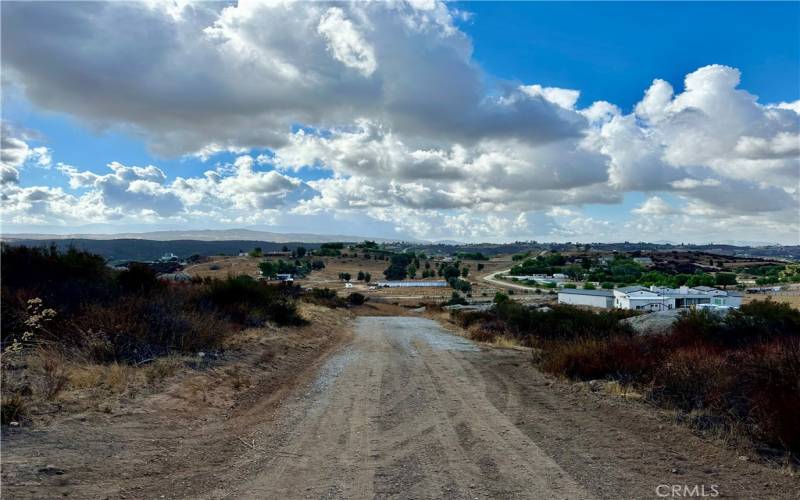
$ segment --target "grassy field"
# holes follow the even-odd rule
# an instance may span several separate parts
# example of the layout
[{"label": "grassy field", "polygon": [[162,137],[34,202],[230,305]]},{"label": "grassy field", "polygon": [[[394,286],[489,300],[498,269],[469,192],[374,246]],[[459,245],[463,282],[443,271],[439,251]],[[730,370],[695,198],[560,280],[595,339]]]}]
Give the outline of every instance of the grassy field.
[{"label": "grassy field", "polygon": [[256,278],[260,276],[258,265],[264,259],[251,257],[237,257],[217,256],[210,258],[208,262],[199,263],[187,266],[184,272],[190,275],[203,278],[208,277],[222,279],[231,276],[247,275]]},{"label": "grassy field", "polygon": [[746,294],[743,298],[743,303],[746,304],[755,301],[764,300],[768,298],[776,302],[785,303],[796,309],[800,309],[800,292],[796,291],[791,292],[776,292],[768,294]]}]

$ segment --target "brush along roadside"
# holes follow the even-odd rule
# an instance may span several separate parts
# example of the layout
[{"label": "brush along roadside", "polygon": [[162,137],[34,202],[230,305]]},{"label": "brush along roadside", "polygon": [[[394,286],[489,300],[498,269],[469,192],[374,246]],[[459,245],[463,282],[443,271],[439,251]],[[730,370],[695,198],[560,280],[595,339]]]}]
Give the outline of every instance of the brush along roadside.
[{"label": "brush along roadside", "polygon": [[[764,456],[788,456],[796,465],[800,447],[800,347],[800,312],[786,305],[770,301],[753,302],[723,317],[706,311],[688,311],[680,315],[671,330],[662,335],[638,337],[622,319],[630,315],[623,311],[591,311],[560,305],[543,310],[529,308],[515,302],[500,300],[491,311],[452,312],[453,321],[467,330],[472,338],[485,342],[508,338],[533,349],[533,360],[541,370],[568,379],[587,382],[635,398],[639,397],[659,407],[675,411],[679,420],[691,421],[694,428],[725,436],[732,445],[756,447]],[[703,414],[702,420],[688,417]]]}]

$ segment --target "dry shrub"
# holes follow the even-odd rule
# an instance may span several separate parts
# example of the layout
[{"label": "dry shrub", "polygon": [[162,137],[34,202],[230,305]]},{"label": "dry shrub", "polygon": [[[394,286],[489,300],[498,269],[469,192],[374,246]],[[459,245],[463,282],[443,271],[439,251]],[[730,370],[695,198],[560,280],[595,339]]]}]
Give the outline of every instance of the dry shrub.
[{"label": "dry shrub", "polygon": [[800,340],[791,337],[776,337],[769,341],[730,347],[729,341],[719,343],[707,340],[719,334],[711,330],[704,330],[710,336],[690,338],[686,331],[680,330],[664,337],[614,337],[606,339],[583,338],[569,341],[553,340],[542,344],[541,367],[548,372],[580,380],[609,379],[641,392],[650,400],[663,407],[679,410],[684,415],[704,415],[687,420],[692,426],[704,431],[723,432],[729,436],[736,433],[769,446],[798,453],[800,447]]},{"label": "dry shrub", "polygon": [[74,341],[79,347],[90,353],[96,361],[110,361],[114,360],[136,362],[167,354],[174,351],[189,352],[218,347],[231,330],[231,326],[213,315],[194,310],[186,304],[188,298],[176,293],[168,295],[122,297],[106,307],[95,304],[87,305],[74,322],[81,329],[73,329]]},{"label": "dry shrub", "polygon": [[4,390],[0,396],[0,420],[4,426],[15,421],[19,422],[25,415],[27,406],[26,399],[20,392],[15,392]]},{"label": "dry shrub", "polygon": [[247,387],[250,385],[250,379],[242,370],[240,366],[236,365],[237,366],[230,367],[225,370],[226,375],[230,377],[232,387],[237,391]]},{"label": "dry shrub", "polygon": [[491,329],[485,328],[481,325],[469,329],[467,332],[467,337],[471,340],[479,342],[484,342],[488,343],[493,341],[497,338],[498,334],[497,332]]},{"label": "dry shrub", "polygon": [[326,288],[315,288],[303,295],[303,299],[307,302],[330,308],[346,307],[347,303],[343,298],[339,297],[335,290],[333,290]]},{"label": "dry shrub", "polygon": [[739,359],[733,369],[738,367],[743,388],[749,405],[748,414],[752,421],[754,434],[769,445],[796,451],[800,451],[800,341],[774,342],[755,350],[743,359]]},{"label": "dry shrub", "polygon": [[103,381],[104,386],[114,393],[121,394],[127,390],[133,380],[135,375],[134,368],[129,365],[116,362],[106,366]]},{"label": "dry shrub", "polygon": [[642,343],[630,338],[595,339],[587,338],[581,338],[576,340],[564,341],[550,341],[543,344],[541,357],[542,369],[548,372],[582,380],[614,378],[626,381],[631,380],[647,372],[650,362],[648,354]]},{"label": "dry shrub", "polygon": [[37,358],[38,364],[41,371],[41,377],[38,378],[39,392],[44,398],[49,400],[55,398],[65,387],[69,379],[65,365],[63,354],[54,350],[47,350],[43,349],[38,352]]},{"label": "dry shrub", "polygon": [[503,348],[515,348],[520,346],[519,342],[515,339],[503,336],[497,336],[490,342],[494,347]]},{"label": "dry shrub", "polygon": [[106,368],[104,365],[92,364],[81,364],[71,367],[68,373],[69,386],[76,389],[80,389],[95,388],[101,386],[105,375]]},{"label": "dry shrub", "polygon": [[157,359],[142,368],[144,372],[148,385],[153,385],[176,374],[178,370],[182,367],[184,363],[179,357],[173,356],[169,356]]}]

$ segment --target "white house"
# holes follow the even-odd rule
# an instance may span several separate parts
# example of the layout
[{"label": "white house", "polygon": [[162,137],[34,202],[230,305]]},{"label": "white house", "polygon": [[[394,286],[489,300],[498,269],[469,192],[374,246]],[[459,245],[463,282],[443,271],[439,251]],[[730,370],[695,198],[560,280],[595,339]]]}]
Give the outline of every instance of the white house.
[{"label": "white house", "polygon": [[675,299],[641,286],[629,286],[613,290],[614,298],[614,307],[622,309],[629,309],[655,311],[667,310],[675,308]]},{"label": "white house", "polygon": [[593,307],[608,309],[614,307],[614,294],[612,290],[607,290],[561,289],[558,293],[558,303]]},{"label": "white house", "polygon": [[736,308],[740,307],[742,300],[741,294],[705,286],[692,287],[682,286],[676,289],[665,287],[652,286],[648,288],[640,286],[631,286],[614,290],[614,308],[656,311],[692,307],[704,304],[709,304],[713,306]]}]

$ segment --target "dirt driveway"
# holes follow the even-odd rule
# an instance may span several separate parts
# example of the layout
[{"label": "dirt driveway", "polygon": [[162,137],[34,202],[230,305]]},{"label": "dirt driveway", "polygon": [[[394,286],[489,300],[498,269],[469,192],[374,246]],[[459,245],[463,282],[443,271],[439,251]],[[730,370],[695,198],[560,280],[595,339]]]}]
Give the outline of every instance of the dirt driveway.
[{"label": "dirt driveway", "polygon": [[702,488],[709,495],[716,489],[722,496],[738,498],[795,498],[800,490],[793,480],[774,470],[741,460],[738,456],[693,436],[687,429],[670,424],[639,403],[603,401],[596,395],[550,381],[530,366],[524,353],[508,350],[483,351],[463,338],[449,334],[432,320],[409,317],[358,317],[352,342],[327,362],[313,385],[283,406],[273,422],[266,424],[249,436],[257,449],[230,470],[232,477],[204,496],[212,498],[534,498],[658,498],[657,493],[671,492],[673,485]]},{"label": "dirt driveway", "polygon": [[73,498],[436,499],[515,498],[548,499],[606,498],[610,499],[669,498],[696,496],[734,498],[799,498],[798,480],[691,433],[686,427],[675,425],[666,413],[618,397],[591,392],[583,386],[555,381],[537,372],[524,351],[480,347],[443,329],[437,322],[418,317],[372,316],[353,319],[352,334],[347,334],[330,356],[314,361],[301,356],[298,363],[277,365],[272,376],[302,372],[293,388],[275,391],[260,383],[244,392],[243,400],[216,410],[204,410],[205,397],[177,417],[160,396],[133,410],[99,419],[69,420],[42,429],[3,435],[3,498],[69,497]]}]

